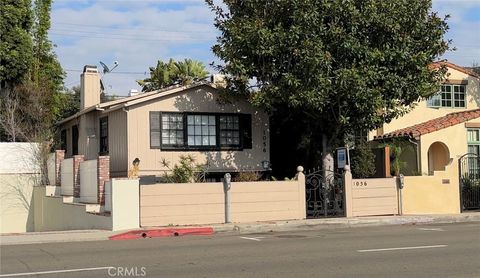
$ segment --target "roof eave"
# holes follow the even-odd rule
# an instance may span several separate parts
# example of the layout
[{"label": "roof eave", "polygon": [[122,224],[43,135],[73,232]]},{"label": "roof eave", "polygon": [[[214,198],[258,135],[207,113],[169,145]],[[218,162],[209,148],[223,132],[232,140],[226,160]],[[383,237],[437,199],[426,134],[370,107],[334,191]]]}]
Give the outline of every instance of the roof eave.
[{"label": "roof eave", "polygon": [[105,109],[101,108],[97,105],[95,105],[78,112],[73,115],[66,118],[56,123],[56,125],[60,125],[70,121],[84,114],[88,113],[92,111],[101,111]]}]

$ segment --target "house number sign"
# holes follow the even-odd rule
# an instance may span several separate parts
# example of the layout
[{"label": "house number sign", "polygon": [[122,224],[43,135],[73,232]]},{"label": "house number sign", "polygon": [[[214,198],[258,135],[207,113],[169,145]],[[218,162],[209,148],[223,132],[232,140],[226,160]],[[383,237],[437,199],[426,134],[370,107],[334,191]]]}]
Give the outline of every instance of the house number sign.
[{"label": "house number sign", "polygon": [[354,186],[359,187],[366,187],[367,185],[367,181],[354,181],[353,184]]}]

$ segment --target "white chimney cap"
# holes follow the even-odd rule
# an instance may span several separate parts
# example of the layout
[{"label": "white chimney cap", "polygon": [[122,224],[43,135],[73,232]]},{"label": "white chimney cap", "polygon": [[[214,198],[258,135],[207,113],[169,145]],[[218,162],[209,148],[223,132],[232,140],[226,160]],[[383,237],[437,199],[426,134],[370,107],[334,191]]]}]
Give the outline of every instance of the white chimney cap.
[{"label": "white chimney cap", "polygon": [[85,65],[83,70],[84,74],[86,72],[98,73],[98,70],[96,66],[94,65]]},{"label": "white chimney cap", "polygon": [[135,96],[139,94],[139,91],[136,89],[130,89],[129,92],[129,96]]}]

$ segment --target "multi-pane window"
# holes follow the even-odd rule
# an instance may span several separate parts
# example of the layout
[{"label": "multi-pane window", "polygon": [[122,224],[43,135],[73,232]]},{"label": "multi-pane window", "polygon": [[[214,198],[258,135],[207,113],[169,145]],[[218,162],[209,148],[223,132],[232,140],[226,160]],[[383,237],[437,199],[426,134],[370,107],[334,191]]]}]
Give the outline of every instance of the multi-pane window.
[{"label": "multi-pane window", "polygon": [[161,127],[162,131],[161,133],[162,137],[162,145],[167,145],[176,146],[184,144],[184,134],[183,129],[184,131],[183,115],[179,113],[162,113],[162,123]]},{"label": "multi-pane window", "polygon": [[187,115],[187,128],[188,146],[217,146],[216,137],[216,117],[213,115]]},{"label": "multi-pane window", "polygon": [[108,147],[108,117],[102,117],[104,118],[100,118],[100,123],[99,121],[100,127],[100,154],[107,154],[109,150]]},{"label": "multi-pane window", "polygon": [[468,153],[472,153],[478,155],[480,155],[480,129],[468,129],[467,132],[467,139],[468,149]]},{"label": "multi-pane window", "polygon": [[150,142],[151,148],[174,149],[183,149],[187,150],[196,149],[208,149],[212,150],[217,149],[252,149],[251,115],[245,114],[208,114],[192,113],[150,112]]},{"label": "multi-pane window", "polygon": [[[467,137],[468,151],[466,151],[470,154],[474,154],[478,157],[480,154],[480,129],[468,129],[467,132]],[[474,178],[478,178],[478,174],[480,170],[479,168],[480,166],[478,162],[478,160],[475,156],[475,158],[469,159],[467,160],[468,164],[468,175],[474,175]]]},{"label": "multi-pane window", "polygon": [[466,92],[465,85],[457,85],[445,84],[440,87],[440,92],[429,98],[427,104],[430,107],[440,107],[461,108],[466,108]]},{"label": "multi-pane window", "polygon": [[231,115],[227,116],[220,116],[220,144],[222,145],[235,146],[239,146],[240,144],[240,131],[239,116],[237,115]]},{"label": "multi-pane window", "polygon": [[454,107],[462,107],[462,108],[466,107],[465,98],[466,94],[465,93],[465,85],[454,85],[453,88],[454,103]]}]

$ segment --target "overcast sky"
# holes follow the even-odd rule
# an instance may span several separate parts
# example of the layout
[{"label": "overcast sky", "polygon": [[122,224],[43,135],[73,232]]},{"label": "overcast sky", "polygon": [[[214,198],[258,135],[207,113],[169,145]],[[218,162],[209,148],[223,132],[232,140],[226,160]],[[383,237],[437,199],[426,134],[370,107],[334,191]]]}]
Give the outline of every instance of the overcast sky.
[{"label": "overcast sky", "polygon": [[[135,80],[147,78],[149,66],[155,66],[157,60],[192,58],[203,62],[207,65],[216,60],[210,49],[214,42],[217,34],[213,24],[213,15],[202,0],[54,0],[52,11],[52,27],[50,31],[50,38],[57,46],[55,50],[63,67],[68,74],[64,84],[69,88],[79,84],[80,73],[84,65],[88,64],[100,66],[100,60],[112,68],[115,60],[120,64],[113,72],[102,77],[108,94],[126,95],[130,89],[140,89]],[[457,51],[448,53],[443,57],[454,63],[465,66],[470,66],[475,62],[480,63],[480,0],[433,0],[433,8],[441,15],[450,14],[448,39],[452,39]]]}]

